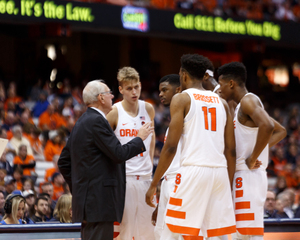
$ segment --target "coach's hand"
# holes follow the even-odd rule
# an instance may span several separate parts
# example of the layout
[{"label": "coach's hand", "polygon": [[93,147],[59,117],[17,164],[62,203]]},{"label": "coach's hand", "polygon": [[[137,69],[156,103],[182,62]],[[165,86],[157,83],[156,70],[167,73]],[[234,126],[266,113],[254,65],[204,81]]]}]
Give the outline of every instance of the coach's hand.
[{"label": "coach's hand", "polygon": [[150,186],[146,194],[146,203],[150,206],[155,208],[156,207],[153,202],[154,196],[156,192],[156,187],[151,185]]},{"label": "coach's hand", "polygon": [[138,137],[139,137],[144,141],[152,132],[153,134],[154,128],[155,127],[150,125],[152,125],[152,122],[148,122],[146,123],[140,128],[138,133],[137,136]]}]

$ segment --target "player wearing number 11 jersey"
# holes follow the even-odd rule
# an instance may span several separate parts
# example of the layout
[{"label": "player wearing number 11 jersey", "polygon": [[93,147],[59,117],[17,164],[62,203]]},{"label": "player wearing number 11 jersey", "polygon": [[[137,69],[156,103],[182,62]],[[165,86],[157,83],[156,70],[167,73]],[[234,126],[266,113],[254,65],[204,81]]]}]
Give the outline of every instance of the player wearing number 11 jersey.
[{"label": "player wearing number 11 jersey", "polygon": [[235,169],[235,145],[232,119],[227,103],[216,94],[203,88],[203,79],[209,77],[206,69],[213,69],[212,63],[205,57],[195,54],[182,55],[181,61],[180,78],[182,92],[173,97],[170,108],[171,118],[168,135],[151,185],[146,196],[147,203],[151,206],[151,200],[157,183],[168,167],[174,156],[179,139],[181,138],[181,166],[176,177],[174,189],[170,196],[167,208],[165,220],[166,224],[162,232],[161,239],[168,240],[182,239],[183,235],[194,236],[199,236],[201,230],[205,238],[216,237],[232,233],[236,231],[229,176],[226,168]]}]

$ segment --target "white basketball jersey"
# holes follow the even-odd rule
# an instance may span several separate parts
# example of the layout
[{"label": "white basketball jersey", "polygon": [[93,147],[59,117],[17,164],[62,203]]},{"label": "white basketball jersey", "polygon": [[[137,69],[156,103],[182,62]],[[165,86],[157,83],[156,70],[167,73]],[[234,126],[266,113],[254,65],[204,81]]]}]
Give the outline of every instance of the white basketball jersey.
[{"label": "white basketball jersey", "polygon": [[188,94],[191,99],[190,109],[184,119],[184,123],[182,136],[181,157],[181,165],[186,166],[192,165],[195,166],[220,167],[227,167],[227,162],[224,153],[224,130],[227,118],[224,106],[221,100],[217,94],[210,91],[206,91],[193,88],[190,88],[182,92]]},{"label": "white basketball jersey", "polygon": [[[178,173],[178,169],[180,168],[180,160],[181,144],[181,138],[180,138],[178,143],[176,152],[174,157],[169,167],[165,173],[165,175],[171,174]],[[168,128],[165,135],[165,139],[164,141],[165,143],[168,134],[169,128]]]},{"label": "white basketball jersey", "polygon": [[[117,137],[121,143],[121,144],[125,144],[137,136],[139,130],[143,124],[151,121],[149,116],[145,107],[145,102],[139,99],[138,103],[139,107],[139,111],[137,116],[135,117],[130,116],[124,109],[121,102],[114,104],[117,108],[118,112],[118,123],[114,132]],[[151,141],[152,137],[151,133],[144,142],[145,148],[146,146],[146,151],[126,161],[126,175],[130,175],[151,176],[152,174],[152,167],[153,169],[152,161],[149,154]]]},{"label": "white basketball jersey", "polygon": [[[240,102],[235,109],[234,124],[235,135],[236,149],[236,171],[245,170],[249,170],[245,162],[246,158],[248,158],[252,153],[256,143],[258,131],[258,127],[248,127],[238,122],[238,112],[240,108]],[[262,164],[259,169],[265,170],[267,168],[269,155],[269,146],[267,143],[267,145],[261,153],[258,158],[262,163]],[[255,96],[259,99],[260,103],[263,108],[263,105],[259,97],[254,94],[248,92],[245,96],[249,94],[251,94]]]}]

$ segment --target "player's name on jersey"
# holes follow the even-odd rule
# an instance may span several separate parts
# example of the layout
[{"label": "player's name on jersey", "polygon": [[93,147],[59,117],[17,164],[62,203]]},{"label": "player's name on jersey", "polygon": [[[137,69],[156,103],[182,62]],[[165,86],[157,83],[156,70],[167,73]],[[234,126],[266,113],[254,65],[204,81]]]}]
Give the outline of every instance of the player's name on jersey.
[{"label": "player's name on jersey", "polygon": [[209,103],[219,103],[219,101],[218,97],[211,96],[207,96],[199,94],[193,94],[195,100],[201,101]]},{"label": "player's name on jersey", "polygon": [[120,129],[120,136],[123,137],[136,137],[138,133],[139,130],[137,129]]}]

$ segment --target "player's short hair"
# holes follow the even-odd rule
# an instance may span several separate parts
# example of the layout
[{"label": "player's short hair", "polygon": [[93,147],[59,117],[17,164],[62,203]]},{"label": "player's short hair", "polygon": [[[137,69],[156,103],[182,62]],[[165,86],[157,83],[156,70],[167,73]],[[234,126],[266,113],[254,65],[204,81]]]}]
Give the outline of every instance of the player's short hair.
[{"label": "player's short hair", "polygon": [[218,75],[221,76],[222,74],[222,78],[226,80],[230,80],[231,79],[235,81],[240,85],[245,84],[246,82],[247,76],[247,72],[246,68],[244,64],[240,62],[232,62],[227,64],[226,64],[218,68]]},{"label": "player's short hair", "polygon": [[188,72],[189,75],[193,78],[197,79],[202,80],[207,69],[208,70],[215,71],[212,63],[208,58],[198,54],[186,54],[181,57],[181,68]]},{"label": "player's short hair", "polygon": [[171,74],[167,75],[161,78],[159,82],[160,83],[164,82],[168,82],[170,85],[178,87],[180,86],[180,78],[178,74]]},{"label": "player's short hair", "polygon": [[118,81],[120,86],[122,86],[124,82],[132,81],[136,81],[138,82],[140,81],[140,77],[139,74],[134,68],[130,67],[124,67],[120,69],[119,70],[117,76]]}]

